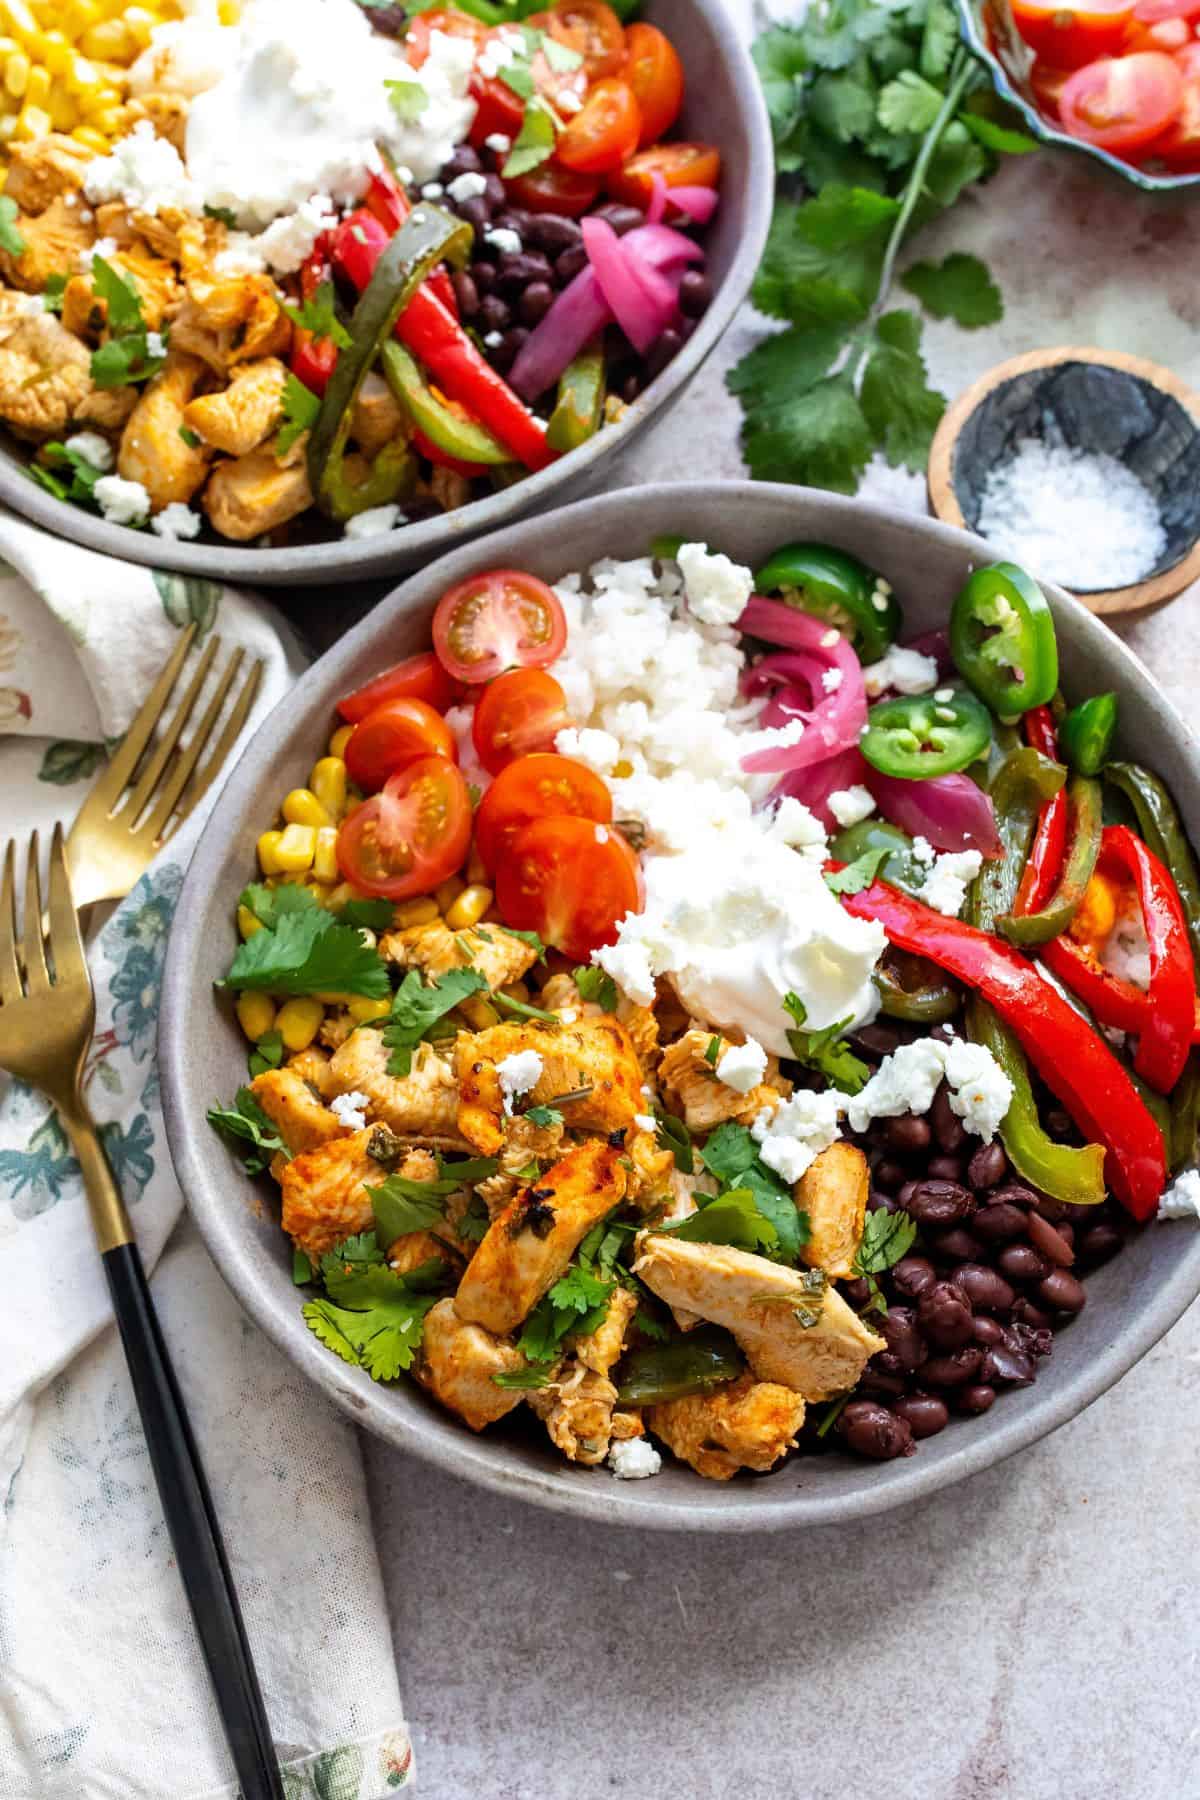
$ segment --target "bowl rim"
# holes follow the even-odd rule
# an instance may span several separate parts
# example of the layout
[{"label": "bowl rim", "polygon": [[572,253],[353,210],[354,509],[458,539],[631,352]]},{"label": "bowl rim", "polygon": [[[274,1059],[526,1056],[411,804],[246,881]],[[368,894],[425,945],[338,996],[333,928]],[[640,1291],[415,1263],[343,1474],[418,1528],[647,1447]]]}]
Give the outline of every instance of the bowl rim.
[{"label": "bowl rim", "polygon": [[[1188,386],[1173,370],[1135,354],[1080,346],[1060,346],[1022,353],[993,366],[954,399],[943,415],[933,436],[927,468],[927,494],[933,513],[946,524],[969,531],[958,497],[953,468],[958,442],[969,419],[990,394],[1026,372],[1079,362],[1106,366],[1126,372],[1174,398],[1192,420],[1196,435],[1200,437],[1200,393]],[[1103,617],[1143,611],[1163,604],[1200,577],[1200,533],[1191,546],[1171,567],[1145,580],[1112,590],[1064,590],[1094,614]]]},{"label": "bowl rim", "polygon": [[[968,1434],[938,1462],[906,1461],[901,1478],[882,1480],[849,1496],[806,1491],[780,1469],[769,1497],[750,1503],[722,1484],[686,1505],[653,1499],[653,1483],[600,1481],[569,1486],[547,1470],[499,1466],[483,1439],[454,1422],[443,1432],[427,1421],[372,1410],[369,1377],[348,1369],[299,1326],[299,1311],[284,1313],[265,1303],[243,1258],[237,1232],[238,1208],[230,1204],[225,1185],[205,1168],[211,1135],[188,1079],[191,964],[189,946],[203,927],[210,863],[246,820],[256,784],[274,760],[276,721],[301,698],[335,693],[361,648],[396,619],[426,603],[409,594],[410,580],[436,588],[466,576],[472,563],[508,557],[510,536],[534,528],[563,532],[582,519],[608,518],[618,543],[628,493],[618,489],[466,545],[400,584],[306,672],[258,728],[218,797],[195,849],[180,894],[166,957],[158,1033],[163,1108],[170,1153],[188,1206],[224,1280],[260,1330],[356,1423],[447,1472],[491,1490],[593,1521],[669,1531],[752,1532],[843,1522],[909,1504],[1028,1447],[1080,1412],[1125,1374],[1170,1328],[1200,1292],[1200,1234],[1194,1234],[1144,1306],[1124,1315],[1099,1352],[1029,1406],[1006,1409],[984,1432]],[[975,535],[895,506],[784,485],[743,480],[646,484],[637,499],[665,512],[692,501],[712,516],[744,499],[774,498],[784,511],[799,498],[818,500],[830,519],[849,529],[877,524],[932,541],[968,560],[991,560],[985,542]],[[1044,583],[1056,611],[1077,615],[1084,634],[1103,647],[1108,663],[1162,695],[1158,682],[1136,655],[1065,591]],[[1200,762],[1200,742],[1186,721],[1162,698],[1177,742],[1194,762]],[[784,1466],[803,1476],[803,1464]]]},{"label": "bowl rim", "polygon": [[773,144],[764,96],[748,49],[724,0],[681,0],[706,19],[718,57],[729,68],[732,94],[746,143],[745,197],[735,251],[728,269],[692,336],[615,423],[607,424],[588,443],[514,485],[448,513],[407,526],[402,531],[361,539],[338,539],[277,549],[244,548],[231,543],[198,544],[166,539],[106,521],[51,495],[25,474],[23,466],[0,457],[0,501],[32,523],[82,547],[156,569],[236,584],[309,585],[392,576],[453,551],[459,544],[504,526],[538,507],[554,506],[559,489],[579,489],[596,480],[605,462],[627,451],[636,437],[678,398],[728,329],[746,297],[766,243],[773,203]]}]

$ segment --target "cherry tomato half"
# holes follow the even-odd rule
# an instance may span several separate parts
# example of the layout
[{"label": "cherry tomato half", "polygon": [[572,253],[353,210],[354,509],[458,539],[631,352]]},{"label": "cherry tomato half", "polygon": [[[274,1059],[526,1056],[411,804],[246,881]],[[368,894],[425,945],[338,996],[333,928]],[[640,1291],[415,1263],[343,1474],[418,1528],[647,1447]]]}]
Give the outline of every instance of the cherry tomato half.
[{"label": "cherry tomato half", "polygon": [[537,578],[520,571],[502,569],[479,574],[455,585],[439,601],[433,620],[434,649],[444,668],[456,679],[472,684],[484,683],[512,667],[544,666],[556,660],[566,641],[566,623],[561,604],[551,588]]},{"label": "cherry tomato half", "polygon": [[1120,48],[1133,12],[1133,0],[1082,0],[1074,7],[1065,7],[1060,0],[1013,0],[1013,17],[1021,35],[1037,55],[1059,68],[1077,68],[1097,58],[1116,53]]},{"label": "cherry tomato half", "polygon": [[496,875],[496,899],[502,921],[519,929],[536,930],[544,942],[580,962],[588,961],[593,951],[616,940],[618,923],[628,914],[639,912],[644,904],[644,889],[638,857],[616,828],[569,815],[537,819],[522,831]]},{"label": "cherry tomato half", "polygon": [[346,745],[344,757],[349,778],[365,793],[379,792],[391,776],[417,760],[435,756],[456,760],[455,736],[439,713],[420,699],[399,697],[383,702],[356,725]]},{"label": "cherry tomato half", "polygon": [[428,58],[431,36],[435,31],[447,35],[471,39],[481,46],[488,35],[488,26],[467,14],[451,8],[438,8],[411,18],[405,34],[403,47],[406,59],[413,68],[420,68]]},{"label": "cherry tomato half", "polygon": [[1188,22],[1181,17],[1172,17],[1149,23],[1139,21],[1135,16],[1130,25],[1122,50],[1123,54],[1144,50],[1159,50],[1169,54],[1176,54],[1195,41],[1192,37]]},{"label": "cherry tomato half", "polygon": [[1192,20],[1200,18],[1200,0],[1139,0],[1134,9],[1134,18],[1137,22],[1151,24],[1173,18]]},{"label": "cherry tomato half", "polygon": [[533,212],[547,212],[578,218],[591,209],[599,194],[601,184],[599,178],[567,169],[556,162],[548,161],[537,168],[506,183],[507,192],[514,204]]},{"label": "cherry tomato half", "polygon": [[1154,158],[1162,160],[1172,171],[1189,172],[1200,170],[1200,43],[1193,41],[1177,58],[1185,79],[1179,115],[1163,137],[1156,141],[1153,147]]},{"label": "cherry tomato half", "polygon": [[616,200],[643,208],[649,205],[653,192],[651,173],[661,174],[667,186],[717,186],[720,173],[720,153],[715,147],[693,142],[673,142],[656,146],[637,152],[607,184],[610,193]]},{"label": "cherry tomato half", "polygon": [[390,777],[383,791],[362,803],[344,821],[338,832],[337,855],[343,877],[365,893],[397,901],[428,893],[460,868],[469,848],[472,813],[467,783],[457,765],[440,756],[421,759]]},{"label": "cherry tomato half", "polygon": [[679,114],[684,94],[684,73],[678,54],[665,34],[652,25],[639,22],[630,26],[625,34],[626,58],[621,74],[634,92],[641,116],[640,149],[652,144],[668,130]]},{"label": "cherry tomato half", "polygon": [[1042,112],[1056,121],[1060,116],[1060,107],[1062,91],[1073,71],[1053,67],[1039,59],[1034,62],[1030,77],[1031,87]]},{"label": "cherry tomato half", "polygon": [[346,723],[356,724],[385,701],[402,697],[420,699],[441,713],[457,699],[458,689],[432,652],[424,652],[399,662],[337,702],[336,711]]},{"label": "cherry tomato half", "polygon": [[585,173],[602,174],[619,170],[637,148],[641,131],[641,120],[637,102],[632,89],[625,81],[607,78],[596,83],[590,90],[581,110],[573,116],[557,141],[557,158],[565,167]]},{"label": "cherry tomato half", "polygon": [[556,734],[570,724],[564,691],[554,677],[539,667],[507,671],[485,688],[472,721],[472,739],[477,754],[485,769],[494,776],[518,758],[533,752],[552,752]]},{"label": "cherry tomato half", "polygon": [[482,149],[488,137],[499,134],[514,140],[519,133],[524,115],[524,101],[511,90],[497,77],[486,77],[476,71],[471,78],[469,91],[476,104],[476,113],[468,135],[469,144]]},{"label": "cherry tomato half", "polygon": [[588,767],[572,759],[550,754],[532,754],[518,759],[502,770],[483,795],[475,819],[476,846],[488,872],[495,872],[509,854],[515,840],[531,822],[550,816],[574,815],[595,824],[608,824],[612,817],[612,796],[605,782]]},{"label": "cherry tomato half", "polygon": [[1123,57],[1102,59],[1076,71],[1063,88],[1060,106],[1064,127],[1073,135],[1101,147],[1123,153],[1144,149],[1163,133],[1179,113],[1183,92],[1183,76],[1172,58],[1160,52],[1138,52]]},{"label": "cherry tomato half", "polygon": [[602,0],[561,0],[546,17],[545,28],[554,39],[583,56],[585,72],[589,83],[619,73],[625,56],[626,35],[616,12]]}]

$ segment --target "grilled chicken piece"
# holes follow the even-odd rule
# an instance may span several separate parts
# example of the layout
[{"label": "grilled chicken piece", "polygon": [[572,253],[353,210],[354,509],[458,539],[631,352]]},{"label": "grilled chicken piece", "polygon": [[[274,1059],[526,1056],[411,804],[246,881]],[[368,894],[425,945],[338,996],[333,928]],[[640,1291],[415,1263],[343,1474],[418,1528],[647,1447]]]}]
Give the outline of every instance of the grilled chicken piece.
[{"label": "grilled chicken piece", "polygon": [[139,389],[130,385],[112,389],[95,388],[89,385],[89,390],[76,410],[75,423],[90,426],[107,433],[119,433],[139,400]]},{"label": "grilled chicken piece", "polygon": [[438,1260],[451,1267],[455,1266],[455,1259],[447,1243],[430,1231],[421,1230],[405,1234],[396,1240],[387,1253],[390,1267],[398,1273],[404,1275],[432,1260]]},{"label": "grilled chicken piece", "polygon": [[605,1318],[592,1332],[582,1336],[570,1336],[566,1340],[574,1359],[584,1367],[606,1376],[620,1358],[627,1332],[638,1307],[637,1296],[626,1287],[617,1285],[611,1294]]},{"label": "grilled chicken piece", "polygon": [[375,371],[369,371],[354,401],[349,437],[370,458],[405,430],[405,416],[383,377]]},{"label": "grilled chicken piece", "polygon": [[[218,462],[203,496],[203,507],[217,533],[236,541],[246,541],[284,525],[311,507],[313,498],[303,458],[278,460],[268,444],[236,459]],[[180,341],[177,327],[172,334],[174,343]]]},{"label": "grilled chicken piece", "polygon": [[348,1237],[374,1228],[374,1216],[366,1185],[378,1185],[385,1175],[379,1163],[368,1155],[367,1148],[375,1129],[368,1127],[295,1156],[279,1173],[282,1191],[282,1226],[297,1246],[307,1252],[314,1261]]},{"label": "grilled chicken piece", "polygon": [[33,215],[19,214],[13,223],[25,246],[18,255],[0,249],[0,277],[7,286],[31,293],[42,293],[50,276],[79,268],[82,254],[91,248],[96,238],[94,224],[86,216],[90,210],[78,202],[67,205],[72,196],[58,193],[45,208]]},{"label": "grilled chicken piece", "polygon": [[421,1352],[414,1365],[414,1375],[443,1406],[458,1414],[473,1431],[480,1431],[512,1410],[526,1397],[524,1391],[499,1388],[492,1379],[493,1374],[515,1372],[525,1366],[525,1359],[514,1345],[459,1317],[454,1300],[445,1297],[432,1307],[425,1317]]},{"label": "grilled chicken piece", "polygon": [[7,173],[4,192],[24,214],[33,215],[43,212],[56,197],[76,192],[81,188],[85,169],[94,154],[66,134],[53,133],[26,143],[12,138],[6,147]]},{"label": "grilled chicken piece", "polygon": [[603,1462],[610,1449],[613,1415],[618,1396],[616,1388],[606,1376],[595,1372],[572,1360],[565,1370],[557,1373],[546,1388],[529,1391],[527,1396],[531,1409],[545,1422],[550,1439],[569,1461],[591,1466]]},{"label": "grilled chicken piece", "polygon": [[[98,343],[106,323],[107,307],[105,302],[96,295],[91,277],[82,273],[69,278],[63,293],[60,317],[64,328],[79,337],[86,338],[92,345]],[[119,392],[123,390],[106,390]]]},{"label": "grilled chicken piece", "polygon": [[653,1010],[633,1003],[622,995],[619,1000],[616,1015],[628,1034],[641,1064],[645,1081],[652,1080],[661,1055],[659,1023]]},{"label": "grilled chicken piece", "polygon": [[522,1189],[493,1221],[466,1269],[455,1302],[459,1315],[502,1335],[515,1329],[562,1274],[586,1232],[619,1204],[625,1193],[625,1176],[619,1149],[594,1139],[571,1148],[533,1187]]},{"label": "grilled chicken piece", "polygon": [[702,1477],[727,1481],[742,1467],[764,1473],[794,1446],[805,1414],[805,1400],[790,1388],[773,1382],[757,1381],[747,1372],[735,1380],[707,1394],[697,1394],[649,1407],[646,1417],[650,1429],[680,1459],[690,1464]]},{"label": "grilled chicken piece", "polygon": [[194,398],[185,408],[184,424],[212,447],[234,457],[242,456],[257,448],[274,431],[282,416],[282,396],[288,371],[279,358],[267,358],[240,365],[223,391]]},{"label": "grilled chicken piece", "polygon": [[292,344],[292,324],[280,309],[278,291],[270,277],[262,275],[249,278],[255,283],[250,306],[237,342],[229,358],[232,364],[268,356],[286,356]]},{"label": "grilled chicken piece", "polygon": [[472,966],[485,978],[491,991],[519,980],[536,961],[537,952],[521,939],[492,923],[484,927],[485,937],[475,928],[452,933],[441,920],[388,933],[380,939],[379,948],[384,957],[402,967],[421,969],[431,980],[455,968]]},{"label": "grilled chicken piece", "polygon": [[148,330],[160,330],[178,309],[182,296],[173,263],[155,255],[144,241],[135,238],[129,246],[115,253],[110,260],[118,273],[127,277],[135,288],[141,304],[143,319]]},{"label": "grilled chicken piece", "polygon": [[796,1186],[796,1205],[808,1214],[811,1235],[801,1254],[807,1265],[823,1269],[832,1278],[851,1278],[854,1260],[863,1231],[869,1186],[869,1167],[863,1151],[844,1141],[837,1141],[818,1156]]},{"label": "grilled chicken piece", "polygon": [[558,1156],[565,1128],[559,1123],[539,1127],[526,1117],[518,1115],[507,1120],[505,1140],[498,1157],[500,1166],[496,1173],[477,1184],[477,1191],[487,1206],[489,1214],[493,1219],[520,1186],[528,1184],[521,1179],[521,1173],[535,1159],[545,1162]]},{"label": "grilled chicken piece", "polygon": [[186,127],[189,109],[187,99],[177,94],[147,92],[131,99],[127,110],[131,126],[144,117],[150,122],[156,135],[171,143],[183,158],[185,154]]},{"label": "grilled chicken piece", "polygon": [[0,415],[18,436],[36,441],[61,436],[91,390],[90,359],[87,347],[62,327],[57,319],[46,313],[25,314],[20,311],[21,297],[12,292],[0,293]]},{"label": "grilled chicken piece", "polygon": [[629,1177],[628,1198],[646,1212],[650,1212],[670,1196],[675,1165],[673,1150],[660,1147],[655,1132],[638,1129],[627,1139],[627,1153],[632,1166]]},{"label": "grilled chicken piece", "polygon": [[402,1138],[445,1149],[464,1149],[464,1141],[456,1128],[457,1088],[450,1068],[427,1043],[414,1048],[411,1071],[404,1077],[391,1076],[387,1068],[390,1054],[378,1030],[364,1029],[353,1031],[334,1055],[330,1064],[337,1093],[359,1092],[366,1095],[372,1116]]},{"label": "grilled chicken piece", "polygon": [[204,367],[198,358],[171,352],[161,373],[145,387],[123,431],[116,464],[122,478],[142,483],[149,495],[153,513],[173,502],[187,502],[205,480],[211,455],[203,446],[192,446],[181,435],[185,410]]},{"label": "grilled chicken piece", "polygon": [[538,996],[539,1004],[545,1009],[564,1014],[573,1013],[576,1019],[601,1016],[603,1009],[593,1002],[584,1002],[573,976],[563,970],[549,976],[542,985]]},{"label": "grilled chicken piece", "polygon": [[330,1057],[326,1052],[315,1045],[289,1056],[286,1066],[301,1078],[325,1100],[331,1099],[337,1090],[332,1076]]},{"label": "grilled chicken piece", "polygon": [[315,1149],[337,1138],[348,1136],[347,1131],[323,1100],[315,1094],[299,1072],[290,1066],[265,1071],[250,1082],[250,1091],[277,1129],[291,1156]]},{"label": "grilled chicken piece", "polygon": [[[658,1066],[658,1079],[683,1110],[683,1117],[690,1131],[703,1133],[730,1119],[748,1125],[765,1109],[774,1110],[779,1104],[780,1094],[776,1086],[778,1066],[775,1058],[768,1058],[768,1079],[743,1095],[716,1078],[715,1065],[730,1046],[730,1041],[711,1031],[692,1028],[663,1051]],[[710,1055],[706,1054],[716,1038],[719,1047]]]},{"label": "grilled chicken piece", "polygon": [[[811,1403],[853,1388],[870,1356],[886,1348],[885,1341],[870,1330],[831,1286],[813,1296],[801,1289],[802,1274],[731,1246],[685,1242],[669,1236],[642,1235],[633,1271],[665,1302],[727,1328],[732,1333],[759,1379],[792,1388]],[[816,1322],[805,1326],[796,1311],[817,1315]]]},{"label": "grilled chicken piece", "polygon": [[[555,1103],[568,1130],[593,1131],[604,1136],[631,1129],[635,1115],[641,1108],[641,1071],[628,1036],[613,1017],[607,1016],[554,1027],[537,1022],[502,1023],[473,1035],[460,1034],[455,1047],[455,1062],[461,1093],[457,1125],[465,1138],[483,1154],[496,1154],[503,1141],[503,1099],[496,1065],[512,1054],[532,1050],[542,1058],[542,1072],[533,1090],[523,1098],[523,1106]],[[562,1104],[560,1096],[586,1088],[584,1098]]]}]

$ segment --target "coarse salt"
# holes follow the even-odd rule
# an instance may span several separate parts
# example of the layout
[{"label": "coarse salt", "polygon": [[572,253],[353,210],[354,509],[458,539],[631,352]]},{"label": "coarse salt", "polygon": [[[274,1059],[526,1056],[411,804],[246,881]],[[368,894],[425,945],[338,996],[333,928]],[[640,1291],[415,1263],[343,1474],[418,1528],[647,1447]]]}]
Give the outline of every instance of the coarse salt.
[{"label": "coarse salt", "polygon": [[1018,442],[1011,458],[992,470],[985,484],[977,528],[1002,554],[1011,556],[1044,577],[1083,592],[1115,588],[1138,582],[1151,571],[1166,547],[1165,529],[1153,496],[1136,474],[1116,457],[1026,437]]}]

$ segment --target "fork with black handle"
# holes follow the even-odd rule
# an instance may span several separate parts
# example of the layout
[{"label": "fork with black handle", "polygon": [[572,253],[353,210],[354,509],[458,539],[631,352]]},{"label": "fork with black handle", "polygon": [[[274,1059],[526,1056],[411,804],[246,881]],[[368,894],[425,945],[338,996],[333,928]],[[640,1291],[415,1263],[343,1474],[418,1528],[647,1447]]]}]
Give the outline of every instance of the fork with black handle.
[{"label": "fork with black handle", "polygon": [[214,1507],[123,1200],[81,1090],[81,1069],[94,1032],[95,1001],[67,870],[62,828],[55,826],[49,862],[48,909],[43,921],[36,832],[28,848],[22,932],[17,931],[16,844],[9,840],[0,879],[0,1068],[38,1089],[54,1104],[77,1156],[166,1521],[239,1780],[242,1800],[283,1800],[283,1789],[266,1713]]}]

